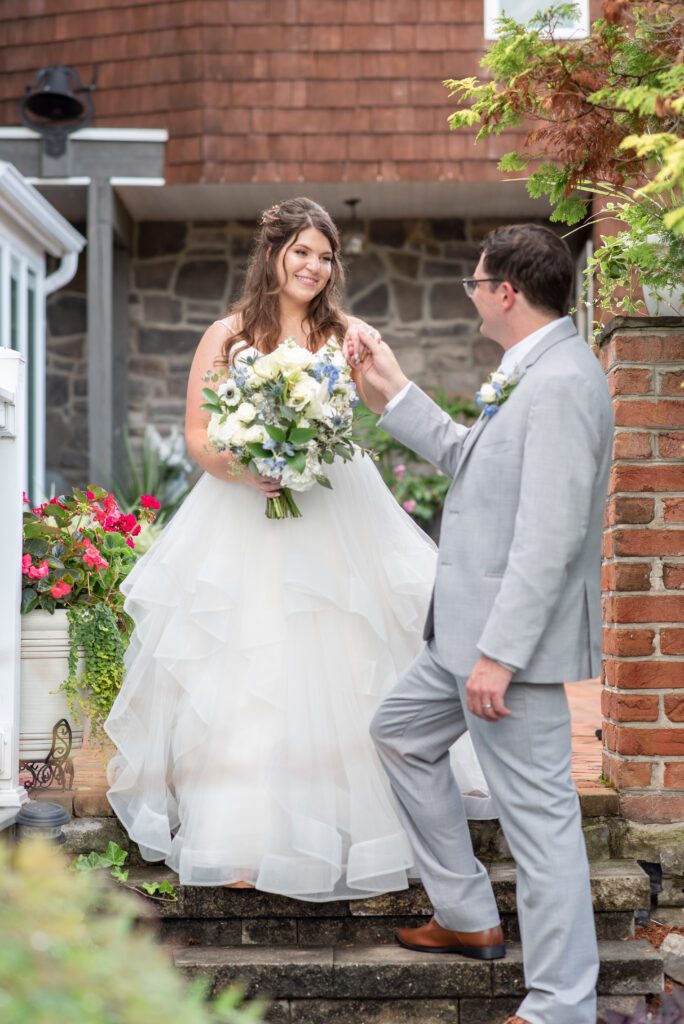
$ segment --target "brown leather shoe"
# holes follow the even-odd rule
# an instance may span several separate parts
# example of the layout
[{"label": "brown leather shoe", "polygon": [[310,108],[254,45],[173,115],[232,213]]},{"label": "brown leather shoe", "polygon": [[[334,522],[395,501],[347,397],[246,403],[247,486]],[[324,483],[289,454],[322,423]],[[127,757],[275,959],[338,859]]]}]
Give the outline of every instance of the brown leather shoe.
[{"label": "brown leather shoe", "polygon": [[422,952],[459,954],[474,959],[485,960],[498,959],[505,956],[504,935],[500,926],[474,932],[458,932],[442,928],[433,917],[429,922],[419,927],[400,929],[395,936],[399,944],[406,948]]}]

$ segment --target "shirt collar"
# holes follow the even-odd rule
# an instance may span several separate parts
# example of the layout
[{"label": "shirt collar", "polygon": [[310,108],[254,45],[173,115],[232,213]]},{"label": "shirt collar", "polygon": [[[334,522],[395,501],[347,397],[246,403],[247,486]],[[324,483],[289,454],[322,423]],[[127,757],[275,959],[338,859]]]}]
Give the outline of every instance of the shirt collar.
[{"label": "shirt collar", "polygon": [[500,364],[499,371],[510,377],[515,367],[521,365],[523,360],[533,347],[555,328],[568,319],[567,317],[560,317],[544,325],[505,351]]}]

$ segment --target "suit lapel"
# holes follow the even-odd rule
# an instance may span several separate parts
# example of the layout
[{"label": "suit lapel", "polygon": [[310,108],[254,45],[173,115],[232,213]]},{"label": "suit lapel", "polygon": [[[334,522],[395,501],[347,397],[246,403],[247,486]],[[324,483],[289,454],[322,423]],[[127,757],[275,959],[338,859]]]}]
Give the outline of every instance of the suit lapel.
[{"label": "suit lapel", "polygon": [[[552,331],[538,342],[527,354],[512,376],[519,382],[528,370],[549,350],[557,344],[577,334],[575,327],[571,319],[568,317]],[[488,415],[483,411],[478,419],[471,429],[464,443],[460,459],[453,480],[455,480],[461,472],[476,442],[482,434],[487,423],[493,417]],[[501,409],[492,415],[498,415]]]}]

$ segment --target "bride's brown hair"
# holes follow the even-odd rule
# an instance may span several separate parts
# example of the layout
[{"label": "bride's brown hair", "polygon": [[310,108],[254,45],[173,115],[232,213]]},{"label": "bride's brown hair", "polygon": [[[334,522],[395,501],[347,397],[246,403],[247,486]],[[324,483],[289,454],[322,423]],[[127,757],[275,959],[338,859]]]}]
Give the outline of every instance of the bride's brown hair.
[{"label": "bride's brown hair", "polygon": [[334,334],[340,341],[346,330],[346,322],[339,308],[340,292],[344,279],[344,274],[340,259],[340,244],[338,232],[328,212],[317,203],[304,197],[285,200],[267,209],[262,215],[259,222],[260,229],[250,255],[242,295],[230,310],[231,315],[237,316],[239,326],[225,341],[222,352],[223,362],[229,363],[231,347],[238,341],[243,340],[265,353],[273,352],[281,339],[279,295],[281,288],[277,272],[276,261],[279,253],[292,247],[303,230],[312,227],[320,231],[329,242],[332,254],[331,273],[325,288],[311,300],[306,316],[309,326],[306,346],[314,351]]}]

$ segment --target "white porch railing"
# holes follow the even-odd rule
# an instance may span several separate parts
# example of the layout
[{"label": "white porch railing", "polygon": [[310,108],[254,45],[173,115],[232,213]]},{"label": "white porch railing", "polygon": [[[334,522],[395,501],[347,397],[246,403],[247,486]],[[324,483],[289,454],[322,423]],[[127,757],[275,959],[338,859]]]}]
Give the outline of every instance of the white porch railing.
[{"label": "white porch railing", "polygon": [[23,357],[17,351],[0,347],[0,829],[11,824],[28,795],[18,781],[20,710],[20,659],[21,625],[20,619],[22,528],[22,494],[25,451],[25,365]]}]

